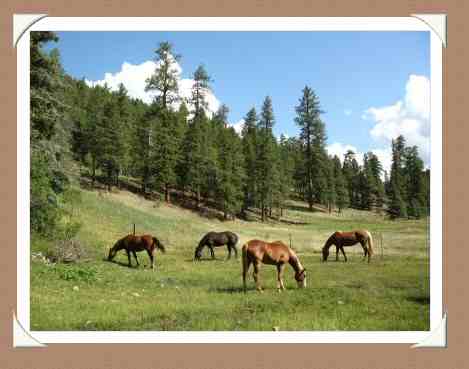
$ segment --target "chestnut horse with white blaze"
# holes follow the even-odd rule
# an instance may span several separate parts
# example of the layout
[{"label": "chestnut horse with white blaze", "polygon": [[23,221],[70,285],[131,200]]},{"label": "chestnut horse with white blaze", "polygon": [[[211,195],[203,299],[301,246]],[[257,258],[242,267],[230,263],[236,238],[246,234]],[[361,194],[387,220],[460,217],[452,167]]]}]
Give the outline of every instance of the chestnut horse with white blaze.
[{"label": "chestnut horse with white blaze", "polygon": [[262,292],[262,288],[260,284],[259,273],[261,264],[275,265],[277,268],[277,287],[279,292],[285,289],[283,282],[283,272],[286,263],[289,263],[295,271],[295,279],[300,289],[306,287],[306,280],[305,269],[300,262],[295,252],[281,241],[275,241],[270,243],[259,240],[252,240],[243,245],[242,250],[243,278],[243,284],[244,292],[246,292],[246,278],[250,265],[254,264],[254,271],[253,276],[256,283],[256,287],[258,291]]},{"label": "chestnut horse with white blaze", "polygon": [[364,251],[364,258],[368,257],[368,262],[370,262],[371,255],[373,254],[373,242],[372,237],[370,232],[366,230],[357,230],[349,232],[344,232],[338,231],[332,234],[326,242],[322,250],[323,257],[323,261],[327,261],[329,253],[329,248],[334,245],[336,246],[336,262],[339,258],[339,249],[343,255],[346,263],[347,258],[343,248],[345,246],[351,246],[355,245],[359,243],[362,247]]},{"label": "chestnut horse with white blaze", "polygon": [[116,242],[113,247],[109,249],[108,261],[112,261],[118,251],[125,250],[127,254],[128,258],[128,266],[131,267],[131,258],[130,253],[132,253],[136,261],[138,266],[139,264],[136,253],[141,251],[146,250],[151,262],[151,268],[154,269],[154,256],[153,256],[155,249],[160,249],[164,254],[165,250],[164,245],[155,237],[148,235],[137,236],[135,235],[129,234]]}]

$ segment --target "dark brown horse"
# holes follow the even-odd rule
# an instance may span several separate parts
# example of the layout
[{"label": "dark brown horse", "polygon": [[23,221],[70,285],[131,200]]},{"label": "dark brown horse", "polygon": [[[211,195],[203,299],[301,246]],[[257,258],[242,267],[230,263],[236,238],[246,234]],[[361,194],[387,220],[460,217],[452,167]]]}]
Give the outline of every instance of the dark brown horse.
[{"label": "dark brown horse", "polygon": [[295,271],[295,279],[300,289],[306,287],[306,278],[305,271],[296,254],[293,250],[280,241],[275,241],[271,243],[259,240],[252,240],[244,244],[242,248],[243,278],[243,284],[244,292],[246,292],[246,276],[251,264],[254,264],[254,272],[253,276],[256,283],[256,287],[258,291],[262,292],[262,288],[260,284],[259,273],[261,264],[275,265],[277,268],[277,287],[279,292],[285,289],[283,282],[283,272],[286,263],[289,263]]},{"label": "dark brown horse", "polygon": [[200,241],[196,249],[195,248],[194,260],[200,260],[202,256],[202,250],[206,245],[210,250],[212,259],[215,259],[215,256],[213,248],[222,246],[226,245],[228,249],[228,260],[231,256],[231,251],[234,250],[235,255],[237,259],[237,250],[236,245],[238,241],[238,236],[231,232],[227,231],[225,232],[210,232],[205,235]]},{"label": "dark brown horse", "polygon": [[155,237],[148,235],[137,236],[129,234],[116,242],[113,247],[109,251],[108,260],[111,262],[119,250],[125,250],[127,254],[129,267],[131,267],[131,258],[130,253],[132,253],[136,261],[138,266],[139,264],[136,253],[141,251],[146,250],[151,261],[151,268],[154,269],[154,253],[155,249],[160,249],[164,254],[165,250],[164,245]]},{"label": "dark brown horse", "polygon": [[343,248],[345,246],[351,246],[355,245],[359,243],[362,247],[364,251],[364,258],[368,257],[368,262],[370,262],[371,255],[373,254],[373,242],[372,237],[370,232],[366,230],[357,230],[349,232],[344,232],[338,231],[332,234],[326,242],[322,250],[323,257],[323,261],[327,261],[329,253],[329,249],[332,245],[336,245],[336,259],[338,262],[339,256],[339,249],[343,255],[346,263],[347,258]]}]

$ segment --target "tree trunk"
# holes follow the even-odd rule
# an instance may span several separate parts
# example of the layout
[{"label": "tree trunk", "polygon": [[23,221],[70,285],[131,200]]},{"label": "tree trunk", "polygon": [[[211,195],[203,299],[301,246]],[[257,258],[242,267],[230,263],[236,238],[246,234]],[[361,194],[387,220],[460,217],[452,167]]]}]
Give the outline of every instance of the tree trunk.
[{"label": "tree trunk", "polygon": [[196,208],[199,209],[200,205],[200,200],[201,196],[200,193],[200,189],[198,186],[196,194]]},{"label": "tree trunk", "polygon": [[165,199],[166,203],[170,203],[170,195],[169,184],[166,183],[165,186]]},{"label": "tree trunk", "polygon": [[94,156],[93,155],[92,162],[92,184],[93,188],[95,186],[96,170],[96,161]]},{"label": "tree trunk", "polygon": [[263,201],[261,204],[261,219],[263,223],[265,220],[265,209]]}]

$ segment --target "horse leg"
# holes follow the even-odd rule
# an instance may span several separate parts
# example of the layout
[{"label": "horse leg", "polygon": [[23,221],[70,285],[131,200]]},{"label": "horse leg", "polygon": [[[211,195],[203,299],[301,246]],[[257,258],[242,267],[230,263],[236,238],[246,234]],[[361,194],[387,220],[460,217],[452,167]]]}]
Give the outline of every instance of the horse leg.
[{"label": "horse leg", "polygon": [[340,247],[338,246],[336,246],[336,261],[339,261],[339,251]]},{"label": "horse leg", "polygon": [[153,252],[149,250],[147,250],[147,252],[151,262],[151,269],[155,270],[154,269],[154,259]]},{"label": "horse leg", "polygon": [[[243,287],[245,294],[246,292],[247,287],[246,280],[247,274],[249,270],[251,262],[250,258],[249,260],[248,258],[245,262],[246,263],[244,268],[243,269]],[[244,260],[242,261],[244,262]]]},{"label": "horse leg", "polygon": [[233,248],[235,255],[236,260],[238,257],[237,249],[235,245],[231,247]]},{"label": "horse leg", "polygon": [[278,265],[277,266],[278,278],[277,289],[278,287],[278,292],[280,292],[285,289],[283,282],[283,278],[284,264],[280,264]]},{"label": "horse leg", "polygon": [[207,246],[209,247],[211,254],[212,259],[216,259],[215,258],[214,250],[212,245]]},{"label": "horse leg", "polygon": [[231,247],[228,243],[227,247],[228,249],[228,255],[227,259],[228,261],[231,257]]},{"label": "horse leg", "polygon": [[360,242],[361,245],[364,251],[364,255],[363,260],[365,260],[368,253],[368,250],[366,244],[364,242]]},{"label": "horse leg", "polygon": [[137,263],[137,266],[139,266],[139,263],[136,252],[134,251],[132,251],[132,253]]},{"label": "horse leg", "polygon": [[259,272],[260,268],[260,263],[259,261],[255,261],[254,264],[254,272],[253,276],[256,284],[256,289],[260,292],[262,292],[262,288],[260,284]]},{"label": "horse leg", "polygon": [[126,251],[128,258],[128,266],[131,267],[131,259],[130,252],[131,251],[127,250]]},{"label": "horse leg", "polygon": [[345,253],[344,250],[343,246],[341,246],[340,249],[343,255],[345,260],[343,261],[346,262],[347,262],[347,258]]}]

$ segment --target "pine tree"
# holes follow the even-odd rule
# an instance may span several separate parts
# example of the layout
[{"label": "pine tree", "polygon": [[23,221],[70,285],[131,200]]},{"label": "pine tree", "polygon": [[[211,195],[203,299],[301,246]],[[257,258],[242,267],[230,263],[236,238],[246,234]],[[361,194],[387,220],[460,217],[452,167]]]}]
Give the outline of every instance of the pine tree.
[{"label": "pine tree", "polygon": [[181,184],[185,187],[190,188],[196,197],[196,205],[198,209],[200,205],[202,192],[208,193],[214,188],[213,186],[216,182],[216,171],[217,167],[216,158],[217,153],[213,143],[213,138],[210,134],[210,123],[205,113],[208,105],[206,101],[206,95],[209,91],[210,87],[209,85],[210,79],[203,66],[199,66],[194,74],[194,83],[192,89],[192,96],[193,116],[187,130],[183,145],[183,158],[180,171],[184,175],[181,179]]},{"label": "pine tree", "polygon": [[418,218],[426,214],[426,192],[425,175],[423,162],[418,155],[418,149],[415,145],[411,147],[407,147],[404,151],[404,159],[405,163],[404,170],[404,174],[406,185],[406,193],[407,211],[408,215],[413,217]]},{"label": "pine tree", "polygon": [[315,202],[323,203],[325,200],[325,194],[327,186],[327,155],[325,149],[326,136],[324,123],[320,119],[321,110],[319,100],[312,89],[307,86],[303,90],[303,95],[296,109],[297,116],[294,120],[300,128],[300,138],[303,142],[306,171],[306,195],[310,210]]},{"label": "pine tree", "polygon": [[105,174],[108,189],[110,192],[115,176],[119,173],[123,155],[123,145],[119,122],[119,112],[117,102],[115,97],[112,95],[107,97],[103,109],[103,119],[99,121],[98,125],[96,129],[98,150],[97,151],[97,161],[98,165]]},{"label": "pine tree", "polygon": [[251,207],[256,205],[256,199],[257,165],[257,140],[258,133],[257,128],[258,120],[255,108],[252,108],[247,114],[244,120],[244,125],[242,131],[242,142],[244,158],[244,168],[246,175],[244,186],[244,192],[243,211],[244,211]]},{"label": "pine tree", "polygon": [[405,202],[406,195],[405,190],[405,181],[403,169],[403,161],[405,145],[405,140],[403,136],[399,136],[394,140],[392,140],[392,161],[390,181],[390,203],[388,211],[393,218],[398,217],[407,217],[407,208]]},{"label": "pine tree", "polygon": [[334,168],[332,159],[327,158],[325,162],[326,185],[324,197],[325,197],[325,203],[327,206],[329,213],[332,213],[333,208],[337,202],[337,197],[336,182],[334,176]]},{"label": "pine tree", "polygon": [[206,99],[206,96],[210,89],[210,85],[211,79],[203,65],[200,65],[196,70],[193,77],[194,83],[192,87],[191,102],[193,106],[194,121],[198,120],[201,114],[205,114],[208,108],[208,103]]},{"label": "pine tree", "polygon": [[57,227],[61,212],[59,207],[60,195],[64,190],[68,181],[61,165],[61,156],[56,144],[58,127],[63,121],[66,108],[63,101],[64,82],[58,52],[45,53],[43,47],[47,42],[59,40],[54,32],[31,32],[30,47],[30,110],[31,133],[30,140],[31,147],[30,188],[30,220],[31,232],[43,235],[52,235]]},{"label": "pine tree", "polygon": [[[128,174],[131,163],[132,137],[134,123],[132,119],[130,101],[128,96],[128,92],[124,85],[121,82],[118,87],[118,91],[115,93],[118,112],[118,122],[120,139],[122,147],[122,153],[119,166],[120,172],[116,174]],[[119,185],[118,176],[117,179],[117,185]]]},{"label": "pine tree", "polygon": [[356,208],[360,208],[360,194],[359,196],[360,188],[360,178],[359,180],[360,169],[359,165],[355,157],[355,153],[351,150],[348,150],[344,157],[343,170],[344,178],[345,178],[349,195],[348,195],[350,202],[351,207]]},{"label": "pine tree", "polygon": [[146,84],[145,91],[152,91],[156,92],[155,100],[158,106],[163,107],[164,111],[175,101],[179,100],[178,91],[178,80],[179,72],[177,63],[181,59],[180,55],[175,55],[172,46],[169,42],[161,42],[157,50],[155,50],[155,57],[156,69],[152,76],[146,80]]},{"label": "pine tree", "polygon": [[283,210],[286,206],[286,202],[290,196],[293,186],[294,160],[294,149],[291,145],[288,139],[282,134],[280,137],[280,142],[278,150],[279,156],[277,159],[278,166],[278,183],[279,187],[277,193],[277,200],[276,202],[277,206],[280,210],[280,216],[283,216]]},{"label": "pine tree", "polygon": [[345,178],[343,174],[342,166],[340,160],[337,156],[334,156],[332,160],[333,173],[333,177],[335,181],[336,202],[338,209],[339,213],[341,213],[342,209],[346,208],[349,204],[349,195]]},{"label": "pine tree", "polygon": [[239,137],[232,127],[222,127],[219,133],[218,160],[218,176],[216,194],[217,201],[220,205],[224,215],[224,219],[227,219],[229,214],[234,215],[241,210],[243,195],[243,190],[242,186],[244,177],[243,159],[241,141]]},{"label": "pine tree", "polygon": [[170,203],[170,188],[176,184],[176,167],[179,160],[180,146],[182,138],[179,134],[177,116],[169,106],[178,99],[178,75],[177,62],[181,57],[177,55],[173,55],[173,50],[171,44],[163,41],[155,52],[156,56],[155,60],[157,67],[154,73],[146,82],[146,91],[155,91],[157,94],[154,101],[155,107],[155,130],[153,135],[155,148],[152,153],[151,158],[153,164],[152,171],[154,185],[163,187],[165,195],[165,201]]},{"label": "pine tree", "polygon": [[264,101],[261,113],[261,118],[258,124],[257,157],[256,170],[258,178],[257,183],[257,197],[260,207],[262,221],[265,221],[268,209],[272,207],[273,193],[274,189],[272,185],[275,181],[276,167],[275,161],[276,157],[275,148],[276,141],[272,131],[275,122],[274,117],[271,98],[267,96]]}]

